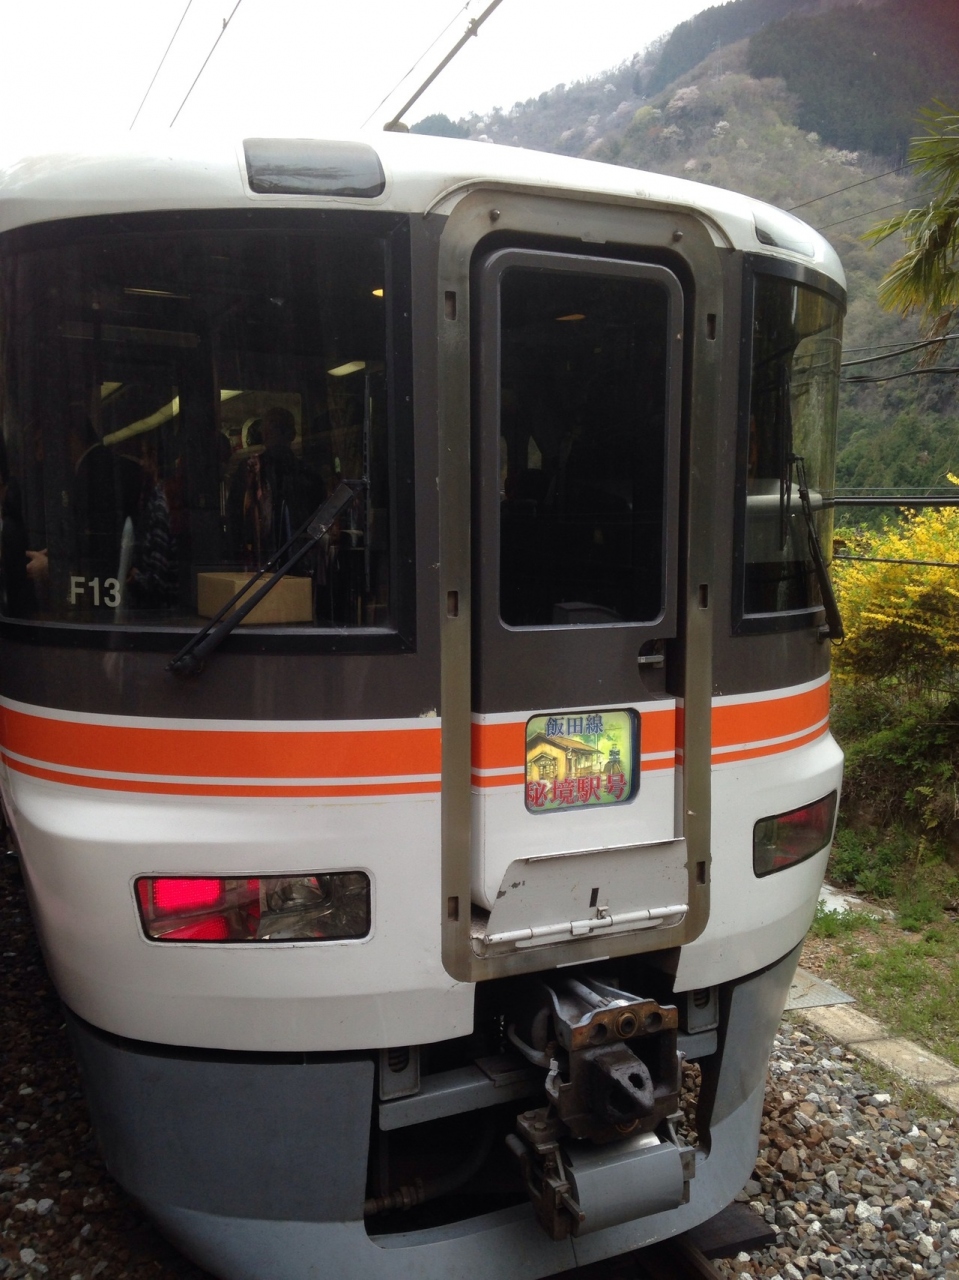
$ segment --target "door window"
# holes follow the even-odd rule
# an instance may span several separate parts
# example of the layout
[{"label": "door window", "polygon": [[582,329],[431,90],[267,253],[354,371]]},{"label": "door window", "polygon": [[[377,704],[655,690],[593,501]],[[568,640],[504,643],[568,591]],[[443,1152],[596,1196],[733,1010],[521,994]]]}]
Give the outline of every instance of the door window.
[{"label": "door window", "polygon": [[593,272],[519,266],[506,268],[500,278],[500,616],[506,625],[517,628],[654,622],[664,611],[669,313],[670,299],[665,286],[653,280]]}]

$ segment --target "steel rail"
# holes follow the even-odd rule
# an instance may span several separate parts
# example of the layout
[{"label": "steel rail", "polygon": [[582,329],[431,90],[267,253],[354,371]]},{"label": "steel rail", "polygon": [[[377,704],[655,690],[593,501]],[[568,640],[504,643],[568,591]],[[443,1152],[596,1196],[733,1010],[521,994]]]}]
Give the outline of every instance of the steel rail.
[{"label": "steel rail", "polygon": [[624,1255],[591,1264],[555,1276],[552,1280],[725,1280],[724,1276],[702,1251],[684,1234]]},{"label": "steel rail", "polygon": [[639,1252],[636,1256],[638,1267],[635,1280],[724,1280],[722,1274],[699,1248],[683,1235],[658,1243]]}]

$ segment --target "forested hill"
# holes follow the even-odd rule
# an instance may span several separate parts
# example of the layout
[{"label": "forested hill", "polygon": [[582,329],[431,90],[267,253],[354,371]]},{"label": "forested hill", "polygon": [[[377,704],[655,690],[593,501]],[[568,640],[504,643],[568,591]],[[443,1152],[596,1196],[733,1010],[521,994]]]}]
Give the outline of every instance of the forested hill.
[{"label": "forested hill", "polygon": [[[643,52],[624,51],[624,62],[603,76],[549,90],[514,106],[509,117],[522,116],[523,144],[553,149],[550,128],[558,99],[566,97],[565,114],[592,96],[602,108],[604,93],[619,93],[618,103],[651,101],[710,60],[721,75],[726,52],[747,40],[744,69],[755,79],[779,78],[795,97],[795,123],[804,130],[817,132],[826,143],[845,150],[865,150],[886,158],[903,158],[920,110],[934,98],[959,103],[959,0],[728,0],[687,20]],[[453,124],[444,117],[431,116],[413,130],[476,137],[477,116]]]},{"label": "forested hill", "polygon": [[714,51],[753,35],[769,24],[776,23],[786,18],[820,12],[826,4],[849,3],[853,0],[727,0],[727,2],[704,10],[676,27],[653,48],[654,60],[646,75],[643,87],[647,94],[658,93],[678,77],[690,71]]},{"label": "forested hill", "polygon": [[[514,107],[454,122],[435,117],[419,126],[426,132],[448,132],[490,143],[529,147],[675,175],[743,192],[796,212],[833,242],[846,269],[850,294],[844,343],[848,360],[882,353],[882,348],[917,337],[917,325],[881,311],[875,298],[879,280],[902,248],[895,240],[870,248],[860,237],[871,225],[922,198],[908,171],[896,172],[904,134],[917,132],[916,114],[936,97],[959,109],[959,47],[949,60],[943,52],[959,43],[959,0],[886,0],[872,5],[781,0],[733,0],[679,26],[665,41],[639,54],[626,49],[620,66],[569,86],[559,85]],[[959,472],[959,382],[951,375],[925,375],[892,381],[846,384],[841,399],[838,479],[844,487],[939,484],[947,471]],[[679,65],[706,42],[711,46],[706,57],[655,92],[657,70],[668,55]],[[847,369],[846,377],[903,373],[914,367],[915,354],[888,362]],[[881,119],[878,103],[888,108],[879,152],[854,143]],[[729,44],[714,31],[731,32],[760,15],[767,24],[750,37]],[[829,66],[835,93],[828,111],[819,88],[821,68]],[[895,84],[894,41],[899,40],[900,80]],[[904,68],[906,62],[926,69],[921,81]],[[835,67],[838,49],[846,49],[846,72]],[[813,110],[832,123],[808,127]],[[868,50],[868,77],[854,48]],[[959,341],[945,362],[959,364]],[[848,32],[859,30],[858,45]]]},{"label": "forested hill", "polygon": [[881,155],[904,155],[918,109],[927,103],[932,86],[943,99],[959,99],[959,5],[956,0],[728,0],[678,25],[654,50],[639,84],[646,96],[658,93],[716,51],[751,36],[747,68],[756,78],[780,77],[798,99],[797,124],[818,132],[826,142],[846,149],[866,149]]},{"label": "forested hill", "polygon": [[915,131],[916,113],[933,95],[953,103],[959,100],[959,3],[955,0],[890,0],[873,8],[840,7],[818,15],[792,15],[766,26],[751,39],[747,67],[756,77],[780,76],[799,101],[797,121],[802,128],[818,131],[825,140],[840,148],[865,149],[884,155],[904,156],[909,138]]}]

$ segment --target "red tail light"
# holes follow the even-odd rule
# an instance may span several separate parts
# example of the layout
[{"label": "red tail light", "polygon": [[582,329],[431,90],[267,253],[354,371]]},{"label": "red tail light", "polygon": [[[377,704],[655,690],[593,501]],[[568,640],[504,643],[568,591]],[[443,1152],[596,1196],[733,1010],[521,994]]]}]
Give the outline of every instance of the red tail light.
[{"label": "red tail light", "polygon": [[335,872],[301,876],[245,878],[146,877],[136,880],[136,892],[143,929],[150,939],[167,942],[266,942],[308,940],[337,940],[367,936],[371,927],[371,889],[369,877],[360,872]]},{"label": "red tail light", "polygon": [[224,891],[224,881],[219,879],[185,878],[181,879],[164,878],[153,880],[153,904],[158,913],[175,914],[203,909],[218,905],[222,899]]},{"label": "red tail light", "polygon": [[223,941],[229,939],[230,929],[226,916],[218,915],[194,924],[188,925],[173,929],[163,935],[164,940],[199,941]]},{"label": "red tail light", "polygon": [[821,799],[797,809],[763,819],[755,824],[753,840],[753,865],[756,876],[761,877],[797,864],[815,855],[828,845],[832,836],[838,796],[836,791]]}]

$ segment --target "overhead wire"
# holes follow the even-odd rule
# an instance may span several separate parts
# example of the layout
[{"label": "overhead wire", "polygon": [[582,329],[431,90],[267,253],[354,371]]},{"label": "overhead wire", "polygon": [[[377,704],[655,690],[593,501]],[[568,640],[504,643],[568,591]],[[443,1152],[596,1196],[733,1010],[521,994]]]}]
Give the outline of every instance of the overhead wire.
[{"label": "overhead wire", "polygon": [[[959,339],[959,333],[924,340],[890,351],[884,355],[876,355],[855,360],[843,361],[839,367],[844,368],[892,359],[902,355],[950,340]],[[853,350],[869,350],[869,348],[850,349]]]},{"label": "overhead wire", "polygon": [[[865,346],[854,348],[843,348],[844,354],[849,353],[856,353],[864,351],[887,350],[900,347],[904,345],[905,339],[899,342],[884,344],[870,344]],[[929,341],[938,341],[938,339],[930,339]]]},{"label": "overhead wire", "polygon": [[170,123],[171,129],[193,91],[202,74],[241,4],[243,0],[237,0],[228,18],[224,19],[219,33],[190,87]]},{"label": "overhead wire", "polygon": [[192,0],[187,0],[186,6],[163,54],[130,125],[128,129],[132,130],[162,68],[171,48],[192,4]]},{"label": "overhead wire", "polygon": [[862,179],[830,192],[789,207],[786,211],[792,211],[806,207],[811,204],[818,202],[865,184],[873,182],[883,177],[898,173],[909,167],[911,161],[905,161],[895,168],[867,178]]},{"label": "overhead wire", "polygon": [[933,561],[862,556],[858,555],[837,553],[833,556],[833,560],[848,561],[857,561],[877,563],[932,567],[942,567],[959,569],[959,563],[955,562]]},{"label": "overhead wire", "polygon": [[[839,499],[868,493],[869,496],[896,495],[903,497],[904,501],[916,498],[926,498],[938,496],[954,496],[959,497],[954,486],[947,486],[943,484],[927,484],[910,487],[923,491],[918,493],[908,493],[900,486],[880,486],[876,485],[838,486],[834,492],[835,498]],[[931,494],[930,489],[941,488],[944,492],[939,495]]]},{"label": "overhead wire", "polygon": [[959,365],[952,366],[917,368],[889,375],[872,376],[868,375],[856,375],[840,379],[841,384],[877,383],[891,381],[913,376],[918,376],[934,374],[948,374],[959,373]]},{"label": "overhead wire", "polygon": [[820,232],[846,223],[851,221],[903,205],[909,203],[909,199],[903,199],[887,205],[864,211],[814,229]]},{"label": "overhead wire", "polygon": [[380,109],[410,76],[460,16],[468,10],[473,0],[466,0],[465,4],[454,14],[446,25],[398,81],[384,96],[363,122],[361,127],[365,127]]}]

